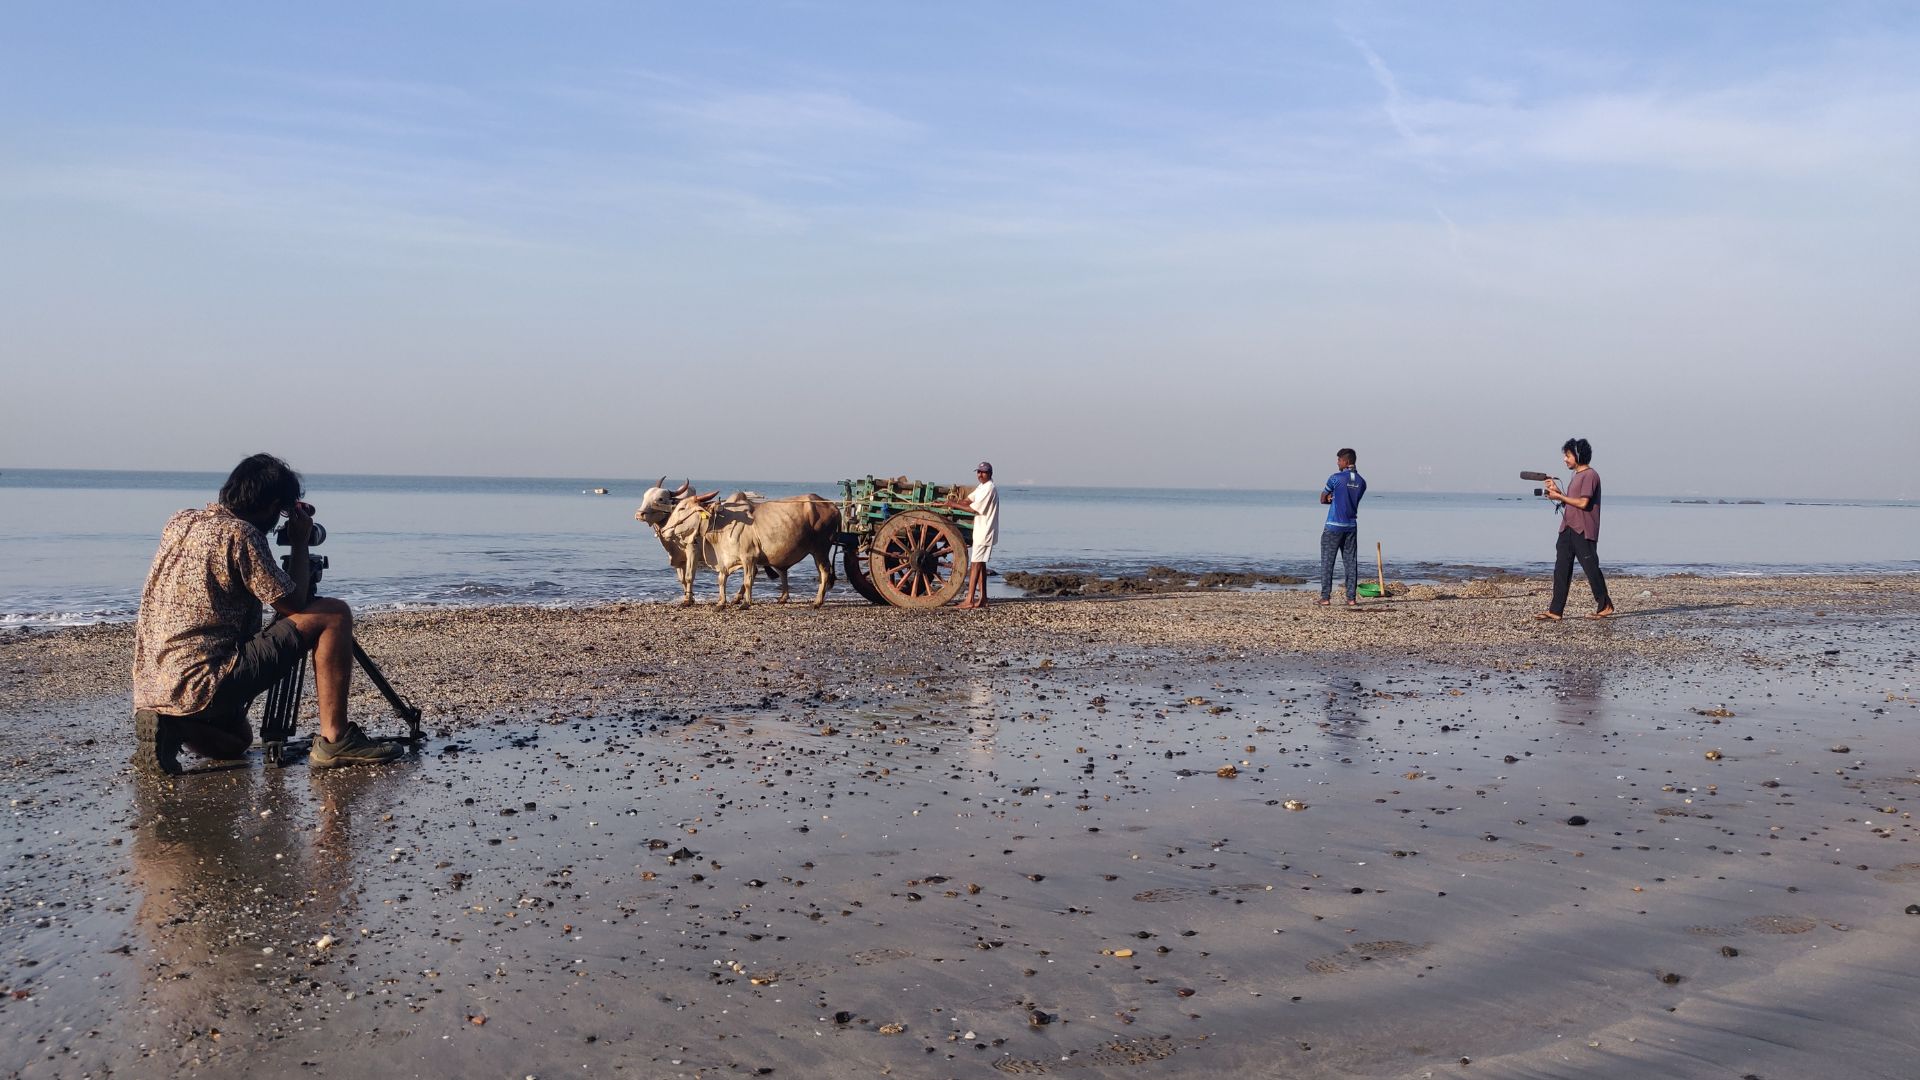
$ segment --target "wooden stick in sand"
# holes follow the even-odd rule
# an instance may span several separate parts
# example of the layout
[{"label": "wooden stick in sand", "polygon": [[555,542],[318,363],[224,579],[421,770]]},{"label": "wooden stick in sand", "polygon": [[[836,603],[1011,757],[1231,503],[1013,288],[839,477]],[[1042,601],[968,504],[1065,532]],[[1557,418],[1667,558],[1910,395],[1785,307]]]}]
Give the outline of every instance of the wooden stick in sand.
[{"label": "wooden stick in sand", "polygon": [[1384,579],[1383,556],[1382,543],[1376,541],[1376,552],[1378,580],[1381,598],[1385,599],[1387,595]]}]

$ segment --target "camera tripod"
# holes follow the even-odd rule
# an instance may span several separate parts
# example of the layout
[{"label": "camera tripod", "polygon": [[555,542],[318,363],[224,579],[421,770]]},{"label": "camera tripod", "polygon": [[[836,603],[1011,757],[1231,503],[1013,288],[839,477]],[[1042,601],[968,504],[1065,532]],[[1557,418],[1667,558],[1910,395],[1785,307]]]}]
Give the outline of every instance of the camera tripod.
[{"label": "camera tripod", "polygon": [[[294,668],[266,691],[260,729],[261,738],[268,761],[278,767],[292,760],[287,747],[294,732],[311,656],[303,652]],[[400,719],[407,724],[407,734],[377,737],[375,741],[416,745],[422,741],[421,710],[407,702],[390,684],[380,669],[356,639],[353,645],[354,659]],[[309,555],[310,594],[315,594],[329,559],[322,555]],[[290,563],[292,556],[285,556],[282,565]]]}]

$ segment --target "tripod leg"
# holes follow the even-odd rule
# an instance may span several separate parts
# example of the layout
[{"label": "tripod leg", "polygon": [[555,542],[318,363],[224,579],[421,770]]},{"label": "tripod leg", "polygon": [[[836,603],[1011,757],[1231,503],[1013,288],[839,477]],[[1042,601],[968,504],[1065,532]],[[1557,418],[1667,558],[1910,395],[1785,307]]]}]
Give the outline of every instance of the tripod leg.
[{"label": "tripod leg", "polygon": [[408,724],[408,741],[418,741],[422,738],[420,710],[406,702],[392,687],[379,668],[356,639],[353,645],[355,659],[371,681],[392,708],[397,716]]},{"label": "tripod leg", "polygon": [[284,749],[295,730],[299,706],[303,695],[308,659],[304,654],[292,669],[272,686],[268,688],[261,723],[261,737],[268,760],[276,766],[284,765],[286,760]]}]

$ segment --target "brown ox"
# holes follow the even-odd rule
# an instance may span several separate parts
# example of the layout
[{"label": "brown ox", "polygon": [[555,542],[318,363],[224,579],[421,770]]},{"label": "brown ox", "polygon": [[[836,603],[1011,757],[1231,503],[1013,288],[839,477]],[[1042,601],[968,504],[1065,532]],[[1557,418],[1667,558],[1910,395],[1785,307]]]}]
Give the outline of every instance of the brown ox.
[{"label": "brown ox", "polygon": [[[656,528],[678,571],[683,566],[684,605],[693,603],[693,579],[699,565],[712,566],[719,579],[719,605],[727,604],[727,582],[734,569],[741,569],[744,580],[734,602],[750,604],[756,570],[763,567],[780,582],[780,603],[789,600],[789,569],[811,555],[820,578],[814,606],[819,607],[836,579],[830,552],[840,524],[837,506],[817,494],[765,501],[741,492],[720,501],[717,492],[693,496],[682,491],[671,502],[665,519]],[[644,503],[640,515],[644,521],[648,508]]]}]

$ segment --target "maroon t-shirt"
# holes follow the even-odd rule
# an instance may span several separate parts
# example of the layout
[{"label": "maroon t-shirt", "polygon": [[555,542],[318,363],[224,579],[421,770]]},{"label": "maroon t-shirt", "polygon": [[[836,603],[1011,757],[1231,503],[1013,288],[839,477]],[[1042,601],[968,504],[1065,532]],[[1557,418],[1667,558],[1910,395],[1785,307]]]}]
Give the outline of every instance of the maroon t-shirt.
[{"label": "maroon t-shirt", "polygon": [[1562,528],[1574,529],[1587,539],[1597,543],[1600,519],[1601,485],[1597,471],[1590,468],[1574,473],[1564,492],[1566,496],[1573,499],[1586,498],[1590,500],[1586,509],[1579,509],[1572,505],[1564,505],[1562,517]]}]

